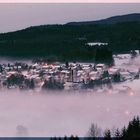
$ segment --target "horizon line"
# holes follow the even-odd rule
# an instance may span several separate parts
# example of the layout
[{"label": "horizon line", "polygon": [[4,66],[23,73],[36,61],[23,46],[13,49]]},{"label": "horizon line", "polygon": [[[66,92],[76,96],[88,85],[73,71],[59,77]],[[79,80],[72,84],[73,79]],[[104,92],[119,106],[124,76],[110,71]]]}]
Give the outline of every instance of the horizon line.
[{"label": "horizon line", "polygon": [[102,18],[95,20],[85,20],[71,21],[64,23],[57,23],[47,24],[43,23],[45,24],[34,25],[28,26],[24,28],[19,29],[11,31],[4,32],[0,32],[0,34],[10,33],[23,30],[34,27],[44,26],[48,26],[51,25],[49,26],[54,25],[67,25],[65,24],[76,22],[74,23],[79,22],[94,22],[104,20],[115,17],[120,16],[130,15],[135,14],[140,14],[140,13],[129,13],[127,14],[119,14],[111,16],[105,17],[107,18]]}]

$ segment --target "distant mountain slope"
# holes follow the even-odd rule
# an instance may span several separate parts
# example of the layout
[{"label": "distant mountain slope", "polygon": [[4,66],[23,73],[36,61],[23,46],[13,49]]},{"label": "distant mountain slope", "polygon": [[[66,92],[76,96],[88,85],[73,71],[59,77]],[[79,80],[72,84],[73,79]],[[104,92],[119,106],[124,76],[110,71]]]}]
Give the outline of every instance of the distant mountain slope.
[{"label": "distant mountain slope", "polygon": [[[115,24],[78,24],[81,26],[74,26],[70,24],[62,25],[46,25],[31,27],[21,30],[14,32],[0,34],[0,56],[6,56],[37,57],[43,57],[43,56],[52,58],[60,60],[83,60],[87,61],[88,60],[93,60],[97,56],[96,51],[93,47],[90,48],[85,45],[89,42],[105,42],[109,44],[108,48],[112,50],[114,53],[118,53],[127,52],[133,49],[140,49],[140,28],[139,13],[132,16],[129,15],[129,21],[122,20],[126,22],[122,22]],[[104,60],[105,58],[105,54],[99,56]],[[137,21],[130,22],[129,23],[130,19],[137,20]],[[119,22],[121,18],[117,16]],[[111,17],[110,20],[115,18]],[[127,15],[122,17],[128,17]]]},{"label": "distant mountain slope", "polygon": [[101,19],[103,20],[90,21],[76,22],[70,22],[66,24],[68,25],[82,25],[97,24],[114,24],[120,22],[127,22],[140,21],[140,13],[136,13],[132,14],[124,15],[109,17],[111,18]]}]

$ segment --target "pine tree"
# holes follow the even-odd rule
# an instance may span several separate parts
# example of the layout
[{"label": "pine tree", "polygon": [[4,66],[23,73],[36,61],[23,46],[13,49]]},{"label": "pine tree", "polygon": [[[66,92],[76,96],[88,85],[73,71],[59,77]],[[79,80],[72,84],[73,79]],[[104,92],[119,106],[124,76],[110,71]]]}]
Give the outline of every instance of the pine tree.
[{"label": "pine tree", "polygon": [[98,124],[91,124],[91,126],[89,130],[88,135],[90,137],[100,137],[101,135],[101,129],[96,125]]},{"label": "pine tree", "polygon": [[121,135],[120,136],[120,132],[118,128],[117,127],[115,134],[115,139],[118,140],[119,140]]},{"label": "pine tree", "polygon": [[111,140],[111,133],[109,129],[107,130],[105,130],[104,135],[104,140]]},{"label": "pine tree", "polygon": [[35,84],[33,79],[31,79],[29,87],[30,89],[34,89],[35,88]]},{"label": "pine tree", "polygon": [[125,125],[122,129],[121,133],[121,137],[122,139],[126,139],[127,135],[127,131]]}]

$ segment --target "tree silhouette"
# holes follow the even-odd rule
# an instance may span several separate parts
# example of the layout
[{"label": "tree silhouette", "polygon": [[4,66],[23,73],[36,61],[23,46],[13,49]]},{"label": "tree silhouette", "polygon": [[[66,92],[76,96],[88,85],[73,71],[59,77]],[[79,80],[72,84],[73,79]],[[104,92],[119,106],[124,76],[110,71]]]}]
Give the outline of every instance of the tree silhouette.
[{"label": "tree silhouette", "polygon": [[97,125],[97,124],[92,123],[90,128],[88,132],[88,136],[91,137],[100,137],[101,135],[101,130]]},{"label": "tree silhouette", "polygon": [[109,129],[107,129],[106,131],[105,129],[104,136],[104,140],[111,140],[112,138],[111,137],[111,133]]},{"label": "tree silhouette", "polygon": [[117,128],[115,132],[115,136],[114,134],[115,138],[115,140],[119,140],[120,138],[120,132],[118,128]]}]

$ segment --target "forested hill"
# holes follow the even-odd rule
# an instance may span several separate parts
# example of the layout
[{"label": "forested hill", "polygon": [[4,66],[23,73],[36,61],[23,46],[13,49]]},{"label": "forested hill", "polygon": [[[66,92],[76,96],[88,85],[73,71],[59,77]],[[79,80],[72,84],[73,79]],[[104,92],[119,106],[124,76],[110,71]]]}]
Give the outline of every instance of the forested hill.
[{"label": "forested hill", "polygon": [[[55,58],[59,60],[92,60],[95,58],[96,54],[94,48],[87,47],[85,44],[88,42],[105,42],[109,43],[108,49],[113,51],[113,53],[120,53],[129,51],[132,49],[140,49],[140,22],[138,21],[134,21],[132,22],[124,22],[112,24],[105,24],[81,25],[77,26],[73,25],[48,25],[32,27],[22,30],[14,32],[8,33],[0,34],[0,55],[13,56],[20,56],[24,57],[41,56],[51,57]],[[103,52],[100,56],[104,59],[108,54]]]},{"label": "forested hill", "polygon": [[125,15],[115,16],[104,19],[94,21],[90,21],[76,22],[70,22],[66,24],[68,25],[83,25],[98,24],[114,24],[124,22],[129,22],[140,21],[140,14],[138,13],[132,13],[134,14],[129,14]]}]

